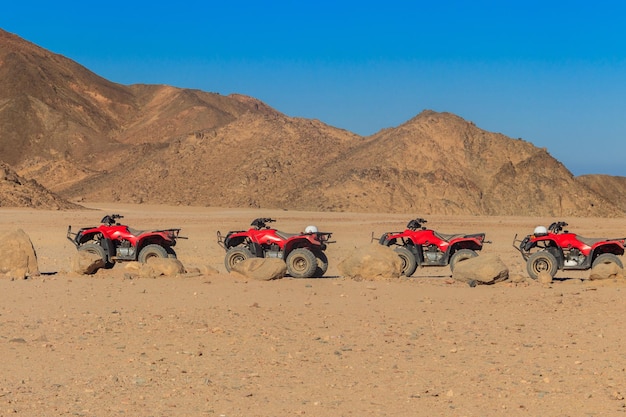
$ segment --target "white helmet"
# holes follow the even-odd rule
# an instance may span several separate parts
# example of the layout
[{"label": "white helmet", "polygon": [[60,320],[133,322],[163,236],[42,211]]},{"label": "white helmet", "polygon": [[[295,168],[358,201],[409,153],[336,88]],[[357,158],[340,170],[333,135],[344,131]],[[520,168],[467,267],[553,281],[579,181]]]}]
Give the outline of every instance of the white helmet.
[{"label": "white helmet", "polygon": [[318,229],[317,227],[313,225],[310,225],[305,228],[305,233],[318,233]]},{"label": "white helmet", "polygon": [[545,235],[548,233],[546,227],[542,226],[537,226],[534,230],[533,234],[537,236]]}]

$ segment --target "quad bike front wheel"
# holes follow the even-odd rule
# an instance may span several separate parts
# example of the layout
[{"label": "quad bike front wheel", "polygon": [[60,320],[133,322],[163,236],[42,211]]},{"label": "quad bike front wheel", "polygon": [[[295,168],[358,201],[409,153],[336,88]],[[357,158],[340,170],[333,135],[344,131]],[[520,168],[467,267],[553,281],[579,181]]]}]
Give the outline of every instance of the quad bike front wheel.
[{"label": "quad bike front wheel", "polygon": [[226,253],[225,260],[225,267],[229,273],[233,267],[237,264],[245,260],[253,257],[252,253],[246,247],[240,246],[236,246],[228,249]]},{"label": "quad bike front wheel", "polygon": [[398,247],[394,249],[394,250],[399,257],[402,261],[402,267],[401,274],[407,277],[411,277],[417,269],[417,262],[415,257],[411,251],[404,247]]},{"label": "quad bike front wheel", "polygon": [[82,245],[78,247],[78,250],[94,254],[102,258],[105,263],[107,259],[105,251],[103,247],[97,244],[92,243],[88,243]]},{"label": "quad bike front wheel", "polygon": [[106,253],[103,247],[98,244],[92,243],[87,243],[78,247],[78,251],[82,251],[94,254],[98,256],[103,260],[105,268],[112,268],[115,263],[108,262],[107,258]]},{"label": "quad bike front wheel", "polygon": [[286,260],[288,274],[295,278],[309,278],[314,276],[318,265],[316,256],[310,250],[302,248],[292,250]]},{"label": "quad bike front wheel", "polygon": [[458,263],[478,256],[478,255],[474,250],[466,249],[460,249],[454,253],[450,259],[449,264],[451,271],[453,272],[455,267]]},{"label": "quad bike front wheel", "polygon": [[604,253],[599,255],[598,255],[592,264],[592,267],[596,267],[597,265],[604,264],[614,263],[623,269],[623,265],[620,259],[615,255],[611,253]]},{"label": "quad bike front wheel", "polygon": [[539,251],[534,253],[528,258],[527,263],[527,271],[530,277],[536,280],[541,272],[547,272],[551,277],[555,276],[558,269],[557,259],[550,253],[546,251]]},{"label": "quad bike front wheel", "polygon": [[105,249],[99,244],[95,243],[86,243],[79,246],[78,249],[79,251],[83,251],[95,254],[102,258],[104,262],[104,269],[112,269],[116,262],[110,262],[107,257]]},{"label": "quad bike front wheel", "polygon": [[168,254],[167,250],[163,247],[159,245],[155,244],[150,244],[142,248],[138,256],[138,261],[142,263],[146,263],[150,258],[168,258]]}]

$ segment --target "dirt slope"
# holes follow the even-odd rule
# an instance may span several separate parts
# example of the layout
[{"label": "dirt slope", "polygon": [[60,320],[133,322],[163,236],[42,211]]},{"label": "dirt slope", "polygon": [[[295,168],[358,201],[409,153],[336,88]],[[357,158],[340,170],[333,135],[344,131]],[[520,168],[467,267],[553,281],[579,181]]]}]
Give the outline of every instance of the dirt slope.
[{"label": "dirt slope", "polygon": [[28,207],[42,209],[76,209],[81,208],[79,205],[69,202],[55,194],[50,192],[34,180],[28,180],[18,175],[11,167],[4,163],[0,162],[0,207]]}]

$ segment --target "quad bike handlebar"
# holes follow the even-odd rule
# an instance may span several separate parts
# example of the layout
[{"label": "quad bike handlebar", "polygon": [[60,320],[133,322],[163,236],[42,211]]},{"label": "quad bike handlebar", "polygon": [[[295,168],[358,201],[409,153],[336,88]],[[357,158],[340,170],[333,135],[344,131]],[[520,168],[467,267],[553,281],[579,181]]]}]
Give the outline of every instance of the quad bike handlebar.
[{"label": "quad bike handlebar", "polygon": [[265,227],[267,227],[265,223],[269,223],[276,222],[276,220],[271,218],[257,218],[252,221],[251,226],[252,226],[259,230]]},{"label": "quad bike handlebar", "polygon": [[554,222],[549,226],[548,230],[553,233],[556,234],[557,234],[562,231],[564,227],[568,226],[568,223],[567,223],[563,221],[557,221],[559,222]]},{"label": "quad bike handlebar", "polygon": [[101,223],[102,223],[108,226],[115,224],[117,219],[121,219],[125,217],[119,214],[110,214],[112,215],[107,215],[102,218]]},{"label": "quad bike handlebar", "polygon": [[422,223],[423,224],[427,223],[427,220],[423,218],[415,218],[417,219],[410,220],[407,225],[407,229],[413,230],[414,231],[422,227]]}]

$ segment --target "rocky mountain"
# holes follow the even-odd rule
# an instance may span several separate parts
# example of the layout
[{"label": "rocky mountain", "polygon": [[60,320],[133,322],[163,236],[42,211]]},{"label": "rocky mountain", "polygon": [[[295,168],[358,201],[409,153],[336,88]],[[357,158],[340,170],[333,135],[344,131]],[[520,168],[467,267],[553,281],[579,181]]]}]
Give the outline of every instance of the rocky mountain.
[{"label": "rocky mountain", "polygon": [[386,129],[367,138],[314,120],[288,117],[256,99],[240,95],[223,95],[159,85],[121,85],[105,80],[76,63],[0,30],[0,160],[15,167],[21,176],[31,178],[69,200],[115,201],[124,202],[345,211],[390,212],[493,215],[571,216],[625,216],[625,202],[612,196],[622,182],[612,177],[576,178],[546,151],[530,143],[483,130],[453,114],[425,111],[398,127]]},{"label": "rocky mountain", "polygon": [[463,213],[495,215],[607,216],[620,215],[622,211],[600,194],[579,183],[567,169],[544,149],[538,148],[528,142],[485,131],[453,114],[424,111],[415,118],[396,128],[381,131],[340,158],[348,169],[327,169],[318,183],[324,194],[324,209],[367,210],[374,200],[379,210],[410,212],[452,214]]}]

